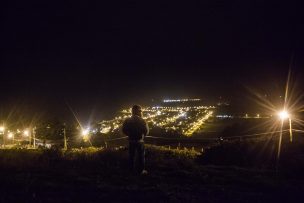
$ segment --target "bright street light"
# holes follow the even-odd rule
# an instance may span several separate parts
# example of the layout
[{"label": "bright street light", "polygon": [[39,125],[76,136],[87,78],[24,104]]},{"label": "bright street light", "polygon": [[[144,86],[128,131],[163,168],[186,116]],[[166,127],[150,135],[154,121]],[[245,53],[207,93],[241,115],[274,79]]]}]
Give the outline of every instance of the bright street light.
[{"label": "bright street light", "polygon": [[88,136],[89,132],[89,129],[83,129],[82,132],[82,136],[85,136],[83,137]]},{"label": "bright street light", "polygon": [[81,132],[83,139],[85,142],[89,141],[89,139],[90,129],[88,128],[86,129],[82,129],[82,132]]},{"label": "bright street light", "polygon": [[279,118],[282,120],[282,121],[288,119],[289,117],[289,115],[287,111],[284,110],[278,113]]}]

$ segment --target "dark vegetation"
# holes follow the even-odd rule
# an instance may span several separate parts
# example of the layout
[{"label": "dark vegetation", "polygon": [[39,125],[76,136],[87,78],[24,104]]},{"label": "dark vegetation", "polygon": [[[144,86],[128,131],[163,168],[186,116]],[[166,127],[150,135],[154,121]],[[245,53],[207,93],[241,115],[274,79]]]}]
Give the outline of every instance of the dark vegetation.
[{"label": "dark vegetation", "polygon": [[67,151],[57,150],[0,150],[0,172],[1,181],[0,186],[2,202],[100,202],[104,201],[117,202],[165,202],[169,201],[178,202],[277,202],[298,202],[304,199],[303,193],[304,143],[300,135],[295,135],[294,142],[290,143],[288,139],[284,139],[278,174],[275,169],[277,144],[277,138],[226,141],[205,149],[203,154],[189,149],[169,149],[165,147],[147,146],[147,168],[150,173],[146,176],[141,176],[134,174],[128,170],[127,148],[123,147],[117,148],[96,148],[72,149]]}]

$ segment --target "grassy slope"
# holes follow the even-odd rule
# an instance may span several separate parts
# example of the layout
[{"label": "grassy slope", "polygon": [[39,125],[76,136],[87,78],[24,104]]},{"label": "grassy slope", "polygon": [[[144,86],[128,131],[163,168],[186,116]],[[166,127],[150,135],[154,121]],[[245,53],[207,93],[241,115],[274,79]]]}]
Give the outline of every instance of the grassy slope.
[{"label": "grassy slope", "polygon": [[0,174],[1,179],[0,188],[2,194],[0,198],[1,202],[30,202],[100,202],[106,200],[117,202],[141,202],[178,201],[231,202],[251,202],[281,200],[294,200],[302,198],[303,180],[298,178],[284,177],[278,177],[270,170],[249,169],[233,166],[206,165],[201,163],[202,156],[188,150],[169,150],[164,148],[149,146],[147,150],[147,167],[150,173],[145,177],[134,175],[127,170],[127,149],[107,150],[90,149],[69,151],[65,153],[58,151],[40,151],[6,150],[0,151]]}]

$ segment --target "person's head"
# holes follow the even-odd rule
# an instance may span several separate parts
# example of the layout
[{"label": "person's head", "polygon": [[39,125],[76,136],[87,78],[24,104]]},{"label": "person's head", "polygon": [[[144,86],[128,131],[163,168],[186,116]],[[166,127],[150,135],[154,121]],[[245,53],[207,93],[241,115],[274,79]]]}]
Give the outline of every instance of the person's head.
[{"label": "person's head", "polygon": [[137,116],[142,117],[142,110],[141,106],[137,105],[134,105],[132,108],[132,115],[136,115]]}]

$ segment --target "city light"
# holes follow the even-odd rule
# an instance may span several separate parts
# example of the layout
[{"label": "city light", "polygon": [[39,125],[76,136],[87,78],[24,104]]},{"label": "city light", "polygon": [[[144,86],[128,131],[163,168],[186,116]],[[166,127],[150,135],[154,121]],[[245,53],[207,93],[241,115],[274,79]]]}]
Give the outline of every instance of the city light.
[{"label": "city light", "polygon": [[168,100],[163,100],[164,103],[175,103],[184,102],[188,102],[201,101],[201,99],[166,99]]},{"label": "city light", "polygon": [[104,134],[106,134],[110,132],[111,128],[112,127],[105,127],[107,128],[103,128],[100,132]]},{"label": "city light", "polygon": [[29,136],[29,131],[28,130],[24,130],[23,134],[26,138],[27,137]]},{"label": "city light", "polygon": [[9,132],[8,135],[8,139],[13,139],[14,135],[12,132]]},{"label": "city light", "polygon": [[0,126],[0,131],[2,134],[5,130],[5,127],[4,126]]},{"label": "city light", "polygon": [[185,133],[186,136],[190,136],[195,132],[203,125],[205,121],[209,119],[210,116],[212,116],[213,112],[214,111],[210,111],[206,114],[205,114],[199,119],[195,122],[193,124]]}]

